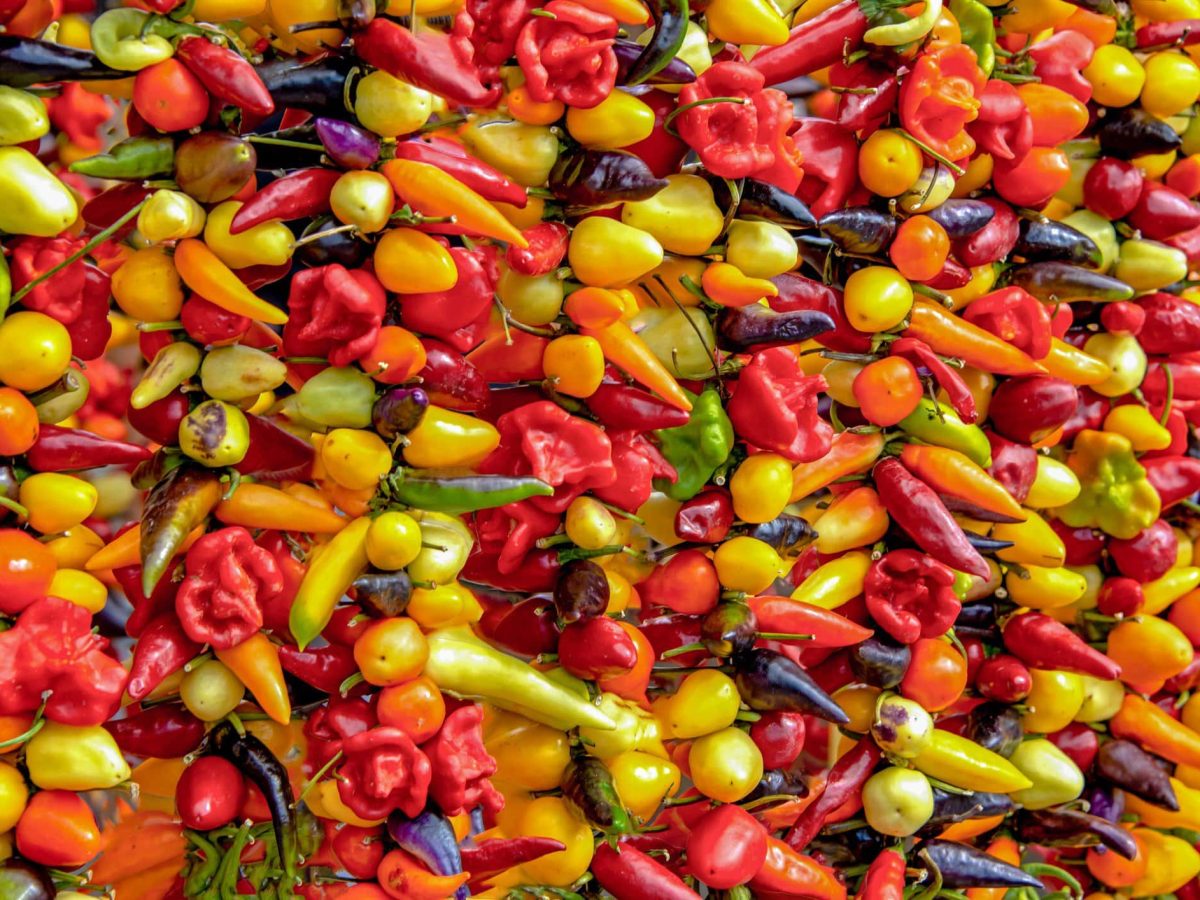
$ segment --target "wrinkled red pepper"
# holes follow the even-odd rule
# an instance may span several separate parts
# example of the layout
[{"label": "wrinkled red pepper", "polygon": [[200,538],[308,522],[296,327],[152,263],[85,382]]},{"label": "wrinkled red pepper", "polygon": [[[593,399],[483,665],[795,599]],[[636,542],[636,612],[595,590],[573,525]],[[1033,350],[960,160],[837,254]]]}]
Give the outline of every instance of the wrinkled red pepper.
[{"label": "wrinkled red pepper", "polygon": [[913,550],[902,549],[889,552],[870,566],[864,585],[865,602],[871,617],[890,635],[902,644],[911,644],[920,638],[939,638],[952,626],[962,606],[953,590],[955,576],[950,569],[926,555]]},{"label": "wrinkled red pepper", "polygon": [[919,57],[900,88],[900,120],[906,130],[938,153],[953,161],[969,157],[975,149],[975,142],[964,128],[976,118],[981,104],[978,98],[984,91],[986,79],[977,64],[974,52],[964,44],[950,44],[936,44]]},{"label": "wrinkled red pepper", "polygon": [[[36,286],[23,297],[22,304],[27,308],[44,313],[65,325],[77,319],[82,314],[86,264],[81,258]],[[26,236],[18,238],[11,246],[12,253],[9,265],[14,290],[19,290],[79,251],[86,243],[83,239],[61,236],[46,238]]]},{"label": "wrinkled red pepper", "polygon": [[525,249],[513,244],[506,249],[505,260],[510,269],[527,276],[538,276],[547,274],[555,270],[561,263],[567,251],[569,232],[564,224],[556,222],[542,222],[522,232],[529,245]]},{"label": "wrinkled red pepper", "polygon": [[361,698],[343,698],[335,694],[331,695],[327,703],[315,710],[304,725],[304,735],[307,740],[308,760],[316,769],[324,766],[342,747],[345,740],[377,726],[378,722],[375,712],[367,701]]},{"label": "wrinkled red pepper", "polygon": [[235,525],[207,534],[194,543],[186,555],[186,576],[176,597],[176,611],[187,635],[199,643],[207,643],[220,650],[232,648],[250,638],[263,626],[261,594],[272,594],[283,589],[284,579],[274,557],[267,551],[257,546],[245,528]]},{"label": "wrinkled red pepper", "polygon": [[302,270],[293,277],[288,298],[289,320],[283,330],[283,347],[289,356],[326,356],[333,366],[346,366],[375,347],[386,306],[386,292],[371,273],[363,269],[350,271],[338,263]]},{"label": "wrinkled red pepper", "polygon": [[599,499],[632,513],[648,500],[653,491],[653,478],[664,478],[673,483],[677,480],[676,470],[663,456],[659,449],[641,433],[634,431],[609,432],[609,437],[612,447],[612,463],[621,476],[608,486],[595,488],[592,493]]},{"label": "wrinkled red pepper", "polygon": [[533,100],[545,102],[555,99],[575,108],[591,108],[603,101],[615,88],[618,66],[613,46],[619,26],[615,18],[569,0],[552,0],[542,8],[551,16],[538,16],[527,22],[518,36],[515,49],[517,60],[525,77],[525,86]]},{"label": "wrinkled red pepper", "polygon": [[500,67],[506,64],[514,52],[518,36],[537,4],[529,0],[468,0],[454,20],[454,34],[468,38],[474,48],[474,58],[484,83],[492,83],[499,79]]},{"label": "wrinkled red pepper", "polygon": [[1033,146],[1033,118],[1014,85],[1003,80],[989,80],[979,97],[980,103],[978,118],[967,126],[968,132],[982,150],[997,158],[1018,162],[1026,156]]},{"label": "wrinkled red pepper", "polygon": [[443,97],[453,106],[484,107],[493,105],[501,93],[499,86],[487,87],[481,82],[480,73],[473,60],[474,48],[470,40],[463,34],[448,35],[431,29],[423,29],[417,34],[391,20],[378,17],[354,37],[354,51],[364,61],[393,75]]},{"label": "wrinkled red pepper", "polygon": [[338,793],[341,799],[356,815],[368,820],[384,819],[394,810],[399,809],[410,818],[418,815],[425,806],[431,782],[432,772],[430,761],[402,729],[391,727],[375,727],[344,739],[342,745],[344,760],[339,769]]},{"label": "wrinkled red pepper", "polygon": [[740,374],[737,390],[728,405],[728,413],[738,435],[749,444],[778,453],[795,462],[807,462],[821,457],[830,449],[833,434],[831,426],[818,416],[817,397],[827,386],[821,375],[803,376],[792,352],[780,346],[754,354],[750,363]]},{"label": "wrinkled red pepper", "polygon": [[809,206],[813,214],[818,217],[842,206],[857,183],[858,142],[850,131],[834,122],[812,117],[799,119],[791,133],[796,149],[804,161],[804,175],[798,194]]},{"label": "wrinkled red pepper", "polygon": [[1028,48],[1028,55],[1034,62],[1034,74],[1045,84],[1063,90],[1082,103],[1087,103],[1092,97],[1092,84],[1081,72],[1091,61],[1096,48],[1089,38],[1076,30],[1062,30]]},{"label": "wrinkled red pepper", "polygon": [[468,705],[458,709],[448,715],[438,733],[421,747],[428,758],[432,771],[430,791],[434,800],[446,815],[456,815],[482,805],[486,813],[493,815],[504,807],[504,798],[487,779],[497,771],[497,764],[484,748],[481,727],[484,711],[477,705]]},{"label": "wrinkled red pepper", "polygon": [[1050,351],[1052,334],[1050,314],[1045,306],[1021,287],[1013,285],[990,293],[974,301],[962,312],[963,318],[1014,345],[1035,359],[1043,359]]}]

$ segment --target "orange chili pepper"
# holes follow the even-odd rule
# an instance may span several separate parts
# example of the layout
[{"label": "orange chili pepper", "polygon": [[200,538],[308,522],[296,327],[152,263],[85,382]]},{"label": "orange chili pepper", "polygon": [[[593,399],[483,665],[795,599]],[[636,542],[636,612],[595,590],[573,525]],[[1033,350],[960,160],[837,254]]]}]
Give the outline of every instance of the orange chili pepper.
[{"label": "orange chili pepper", "polygon": [[963,454],[955,450],[942,447],[906,444],[901,454],[901,461],[907,468],[941,494],[950,496],[1012,521],[1026,521],[1027,514],[1003,486],[989,475],[985,470]]},{"label": "orange chili pepper", "polygon": [[175,266],[181,278],[188,287],[212,303],[233,314],[272,324],[285,324],[288,320],[287,313],[256,296],[202,241],[195,239],[184,239],[176,245],[174,257]]},{"label": "orange chili pepper", "polygon": [[1176,162],[1168,172],[1165,179],[1167,185],[1189,197],[1194,197],[1200,194],[1200,154],[1193,154]]},{"label": "orange chili pepper", "polygon": [[619,321],[624,311],[624,303],[619,295],[609,289],[591,286],[586,286],[570,294],[564,302],[563,309],[565,313],[572,322],[581,327],[602,328]]},{"label": "orange chili pepper", "polygon": [[316,506],[309,501],[264,484],[241,483],[229,499],[220,502],[215,511],[216,518],[223,523],[255,529],[272,529],[324,534],[336,533],[349,522],[329,509]]},{"label": "orange chili pepper", "polygon": [[847,895],[846,888],[836,878],[830,869],[819,864],[811,858],[796,851],[783,841],[769,836],[766,858],[760,871],[748,882],[751,888],[766,892],[777,892],[790,895],[798,895],[819,900],[843,900]]},{"label": "orange chili pepper", "polygon": [[1173,718],[1155,704],[1135,694],[1127,694],[1118,713],[1109,723],[1111,733],[1115,736],[1133,740],[1149,751],[1173,762],[1193,766],[1200,766],[1200,735],[1187,726]]},{"label": "orange chili pepper", "polygon": [[501,240],[522,248],[528,247],[528,243],[520,231],[499,212],[490,202],[455,178],[433,165],[406,159],[394,159],[385,163],[381,170],[401,200],[423,215],[434,217],[453,216],[456,224],[472,233]]},{"label": "orange chili pepper", "polygon": [[812,462],[799,464],[793,468],[793,484],[790,502],[795,502],[816,492],[842,477],[864,471],[872,465],[882,451],[885,441],[880,433],[863,434],[847,431],[834,434],[829,452],[819,459]]},{"label": "orange chili pepper", "polygon": [[722,306],[729,307],[742,307],[766,298],[778,296],[778,288],[767,279],[747,277],[737,266],[722,262],[715,262],[707,266],[702,276],[702,287],[710,299]]},{"label": "orange chili pepper", "polygon": [[1044,373],[1046,369],[1020,349],[958,316],[941,305],[919,298],[912,307],[910,325],[903,335],[922,340],[938,353],[963,359],[969,365],[994,374],[1019,375]]},{"label": "orange chili pepper", "polygon": [[[141,530],[140,523],[135,525],[119,535],[91,556],[85,564],[85,570],[93,572],[99,572],[141,563],[140,550]],[[205,533],[205,525],[200,525],[188,534],[180,548],[180,552],[185,551]]]},{"label": "orange chili pepper", "polygon": [[277,648],[262,631],[242,643],[228,650],[214,650],[217,658],[231,670],[253,695],[258,704],[269,717],[282,724],[287,724],[291,717],[291,707]]},{"label": "orange chili pepper", "polygon": [[638,335],[626,323],[617,321],[603,328],[581,328],[579,333],[595,338],[601,345],[605,358],[639,382],[658,394],[673,406],[690,412],[692,403],[675,378]]}]

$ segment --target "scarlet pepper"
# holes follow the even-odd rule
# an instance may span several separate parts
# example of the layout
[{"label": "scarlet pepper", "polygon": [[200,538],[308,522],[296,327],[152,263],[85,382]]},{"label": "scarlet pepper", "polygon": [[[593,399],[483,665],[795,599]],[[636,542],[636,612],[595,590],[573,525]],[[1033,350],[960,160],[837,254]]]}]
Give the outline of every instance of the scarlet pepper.
[{"label": "scarlet pepper", "polygon": [[102,146],[98,129],[112,117],[113,109],[105,96],[88,90],[78,81],[65,81],[58,96],[45,98],[50,119],[55,129],[64,133],[74,145],[89,151],[99,151]]},{"label": "scarlet pepper", "polygon": [[791,137],[798,153],[804,162],[804,175],[798,194],[809,206],[813,215],[820,217],[833,210],[841,208],[857,183],[858,143],[851,132],[837,123],[814,117],[805,117],[797,122],[791,133]]},{"label": "scarlet pepper", "polygon": [[238,52],[200,37],[190,36],[180,41],[176,49],[176,55],[214,97],[255,116],[266,117],[274,111],[275,105],[270,93],[255,68]]},{"label": "scarlet pepper", "polygon": [[273,181],[260,190],[238,209],[230,223],[229,232],[236,235],[272,219],[290,220],[313,217],[330,211],[330,196],[333,186],[344,173],[340,170],[321,168],[308,168],[295,171]]},{"label": "scarlet pepper", "polygon": [[1065,625],[1042,613],[1027,612],[1012,616],[1003,628],[1003,639],[1008,651],[1029,666],[1042,669],[1051,668],[1088,675],[1099,679],[1114,680],[1121,676],[1121,667],[1106,655],[1091,647]]},{"label": "scarlet pepper", "polygon": [[561,263],[567,251],[569,232],[564,224],[556,222],[542,222],[523,232],[529,244],[525,249],[511,244],[506,251],[505,259],[510,269],[527,276],[537,276],[547,274],[556,269]]},{"label": "scarlet pepper", "polygon": [[323,766],[341,749],[345,740],[377,726],[378,720],[372,707],[362,698],[343,698],[333,693],[325,705],[320,706],[305,722],[304,733],[307,742],[309,761],[316,768]]},{"label": "scarlet pepper", "polygon": [[655,445],[648,440],[644,434],[634,431],[609,432],[609,439],[612,445],[612,463],[621,476],[609,485],[595,488],[592,493],[599,499],[632,513],[648,500],[652,492],[654,479],[661,478],[673,484],[679,479],[676,471]]},{"label": "scarlet pepper", "polygon": [[246,528],[235,526],[210,533],[199,539],[189,550],[186,557],[186,576],[176,598],[176,610],[185,631],[194,641],[211,644],[217,650],[229,649],[245,641],[261,628],[263,621],[261,594],[273,594],[283,589],[284,578],[273,556],[266,550],[257,546]]},{"label": "scarlet pepper", "polygon": [[299,271],[292,279],[288,300],[289,319],[283,330],[283,345],[287,354],[299,356],[327,356],[333,366],[345,366],[371,350],[376,344],[386,305],[386,292],[371,273],[363,269],[350,271],[338,263]]},{"label": "scarlet pepper", "polygon": [[530,0],[469,0],[455,18],[454,33],[466,37],[474,48],[474,59],[484,83],[492,83],[499,79],[500,69],[513,54],[519,33],[530,17],[530,13],[536,4]]},{"label": "scarlet pepper", "polygon": [[876,130],[887,118],[895,107],[899,88],[899,81],[894,70],[879,65],[867,58],[847,66],[843,60],[836,63],[830,68],[830,83],[832,87],[852,89],[838,94],[837,123],[851,132],[868,134]]},{"label": "scarlet pepper", "polygon": [[1050,315],[1045,305],[1022,288],[1014,285],[990,293],[972,302],[962,313],[963,318],[1001,338],[1027,353],[1032,359],[1041,360],[1050,352],[1052,334]]},{"label": "scarlet pepper", "polygon": [[752,176],[793,192],[799,186],[801,177],[800,158],[793,141],[787,134],[793,119],[792,107],[784,92],[766,88],[763,74],[744,62],[725,61],[716,63],[679,93],[678,133],[697,153],[708,171],[723,177],[736,178]]},{"label": "scarlet pepper", "polygon": [[27,450],[27,463],[35,472],[57,472],[111,465],[135,465],[150,458],[151,452],[142,446],[101,436],[88,431],[52,425],[41,425],[36,442]]},{"label": "scarlet pepper", "polygon": [[485,88],[480,79],[480,73],[473,60],[474,50],[470,40],[462,33],[450,35],[426,28],[416,33],[388,19],[378,17],[354,36],[354,48],[359,57],[369,64],[445,98],[452,106],[484,107],[492,105],[501,93],[499,87]]},{"label": "scarlet pepper", "polygon": [[117,711],[129,676],[122,665],[107,652],[108,640],[92,632],[91,614],[82,606],[54,597],[46,597],[34,602],[23,611],[12,628],[0,634],[0,680],[6,688],[0,696],[0,715],[17,715],[37,710],[47,691],[44,712],[47,719],[67,725],[82,726],[100,725]]},{"label": "scarlet pepper", "polygon": [[952,626],[962,606],[953,590],[955,576],[950,569],[925,554],[912,550],[893,550],[871,564],[864,584],[865,601],[871,617],[896,640],[910,645],[920,638],[939,638]]},{"label": "scarlet pepper", "polygon": [[344,761],[339,768],[338,792],[341,799],[356,815],[368,820],[384,819],[397,808],[410,818],[418,815],[425,806],[431,781],[431,762],[402,729],[390,727],[375,727],[347,738],[343,742]]},{"label": "scarlet pepper", "polygon": [[969,124],[967,131],[981,149],[996,158],[1018,162],[1027,155],[1033,144],[1033,119],[1014,84],[1000,80],[989,80],[979,97],[980,103],[977,119]]},{"label": "scarlet pepper", "polygon": [[201,652],[202,646],[188,637],[175,615],[171,613],[165,613],[152,620],[140,634],[134,648],[127,690],[131,699],[138,701],[150,694],[166,677],[181,669]]},{"label": "scarlet pepper", "polygon": [[572,107],[583,108],[595,107],[609,95],[615,87],[618,65],[613,47],[618,29],[618,22],[611,16],[570,0],[552,0],[542,8],[551,16],[538,16],[527,22],[518,36],[515,49],[517,60],[525,77],[525,86],[533,100],[544,102],[556,99]]},{"label": "scarlet pepper", "polygon": [[838,760],[830,771],[822,793],[802,812],[785,838],[787,844],[794,850],[801,850],[816,836],[831,813],[860,794],[862,787],[870,776],[882,754],[872,738],[866,736]]},{"label": "scarlet pepper", "polygon": [[1033,44],[1028,51],[1028,55],[1034,62],[1034,73],[1042,83],[1063,90],[1082,103],[1087,103],[1092,97],[1092,84],[1081,72],[1091,61],[1096,48],[1090,39],[1080,32],[1072,29],[1066,29],[1057,32],[1046,39]]},{"label": "scarlet pepper", "polygon": [[945,391],[950,403],[963,422],[971,424],[977,420],[977,412],[974,397],[966,383],[958,371],[942,360],[926,342],[912,338],[904,337],[893,341],[889,349],[890,354],[900,356],[907,359],[915,365],[927,369],[940,388]]},{"label": "scarlet pepper", "polygon": [[749,444],[778,453],[798,463],[821,458],[830,449],[833,433],[831,426],[820,417],[817,410],[818,394],[827,387],[824,378],[818,375],[808,376],[802,374],[791,350],[780,347],[757,352],[749,364],[740,374],[737,390],[728,405],[729,416],[739,436]]},{"label": "scarlet pepper", "polygon": [[73,354],[86,363],[101,357],[112,335],[112,326],[108,316],[111,277],[97,266],[89,263],[84,265],[84,285],[79,300],[79,314],[70,322],[66,324]]},{"label": "scarlet pepper", "polygon": [[497,764],[484,747],[481,727],[483,712],[480,706],[474,704],[461,707],[448,715],[437,734],[420,748],[428,758],[432,773],[430,791],[434,800],[446,815],[457,815],[482,805],[487,814],[494,815],[504,807],[504,798],[488,779],[497,771]]},{"label": "scarlet pepper", "polygon": [[[443,339],[462,353],[478,345],[482,336],[464,342],[461,331],[481,320],[486,322],[494,304],[494,289],[498,276],[494,247],[471,249],[454,247],[449,251],[459,275],[454,286],[445,291],[407,294],[400,305],[402,324],[409,329]],[[522,333],[526,337],[534,336]]]},{"label": "scarlet pepper", "polygon": [[964,128],[977,117],[981,103],[978,98],[985,88],[986,79],[977,64],[974,52],[964,44],[936,44],[916,60],[912,70],[901,85],[899,110],[901,123],[908,132],[938,153],[953,161],[969,157],[975,149],[975,141]]},{"label": "scarlet pepper", "polygon": [[[86,263],[80,258],[37,285],[23,297],[22,304],[26,307],[43,313],[66,325],[77,319],[82,311],[82,295],[84,288]],[[85,240],[64,236],[48,238],[25,236],[16,240],[11,246],[12,254],[9,265],[13,289],[18,291],[79,251],[85,244]]]}]

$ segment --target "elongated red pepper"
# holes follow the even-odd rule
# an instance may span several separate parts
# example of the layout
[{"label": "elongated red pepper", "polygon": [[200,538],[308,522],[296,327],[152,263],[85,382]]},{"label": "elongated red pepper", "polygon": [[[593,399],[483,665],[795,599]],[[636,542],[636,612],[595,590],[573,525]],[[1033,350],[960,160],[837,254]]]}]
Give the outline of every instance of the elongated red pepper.
[{"label": "elongated red pepper", "polygon": [[952,568],[985,578],[989,577],[990,570],[986,562],[968,540],[960,527],[935,491],[911,473],[894,457],[877,462],[872,474],[881,499],[894,521],[924,550],[937,560]]},{"label": "elongated red pepper", "polygon": [[787,845],[796,850],[801,850],[808,845],[821,829],[829,815],[858,794],[880,759],[881,752],[871,737],[865,737],[837,761],[830,772],[822,794],[806,807],[785,837]]},{"label": "elongated red pepper", "polygon": [[151,451],[141,446],[104,437],[84,430],[51,425],[41,425],[37,439],[25,456],[30,467],[37,472],[58,472],[94,468],[110,465],[134,465],[150,458]]},{"label": "elongated red pepper", "polygon": [[805,648],[836,647],[852,646],[859,643],[871,635],[870,630],[831,610],[785,597],[771,596],[755,596],[746,601],[755,615],[759,631],[811,635],[813,639],[804,643]]},{"label": "elongated red pepper", "polygon": [[699,895],[681,881],[679,877],[647,854],[624,842],[616,850],[608,842],[600,842],[592,861],[592,871],[599,884],[619,900],[698,900]]},{"label": "elongated red pepper", "polygon": [[175,597],[179,588],[179,583],[168,579],[159,582],[148,599],[144,594],[141,585],[142,567],[136,564],[114,568],[113,574],[134,609],[125,624],[125,632],[129,637],[138,638],[153,620],[164,614],[174,615]]},{"label": "elongated red pepper", "polygon": [[1106,655],[1091,647],[1068,627],[1047,615],[1032,611],[1012,616],[1003,628],[1003,639],[1007,649],[1028,666],[1045,669],[1057,669],[1084,674],[1104,680],[1115,680],[1121,676],[1121,667]]},{"label": "elongated red pepper", "polygon": [[336,693],[343,681],[359,670],[351,648],[334,643],[318,648],[308,648],[301,650],[288,644],[284,644],[279,647],[280,662],[284,670],[317,689],[331,694]]},{"label": "elongated red pepper", "polygon": [[292,172],[272,182],[259,191],[239,209],[231,221],[229,230],[231,234],[238,234],[272,219],[287,220],[307,218],[330,212],[330,195],[334,185],[343,174],[339,169],[311,168]]},{"label": "elongated red pepper", "polygon": [[521,208],[526,206],[528,199],[525,189],[491,166],[469,155],[461,145],[443,138],[427,137],[398,142],[393,149],[393,157],[434,165],[451,175],[483,197],[493,202],[502,202]]},{"label": "elongated red pepper", "polygon": [[148,625],[135,645],[127,692],[132,699],[139,700],[151,693],[165,678],[182,668],[190,660],[200,653],[201,645],[191,640],[184,631],[175,614],[166,614],[157,618]]},{"label": "elongated red pepper", "polygon": [[869,866],[861,887],[857,895],[857,900],[902,900],[904,894],[906,861],[903,854],[892,849],[882,851]]},{"label": "elongated red pepper", "polygon": [[792,29],[786,43],[773,47],[767,47],[754,56],[750,64],[764,74],[766,85],[778,84],[829,66],[842,59],[845,53],[854,51],[860,46],[869,24],[857,0],[843,0],[836,5]]},{"label": "elongated red pepper", "polygon": [[612,429],[643,431],[680,427],[687,424],[689,417],[687,412],[676,407],[642,389],[621,383],[605,382],[585,401],[589,409],[603,425]]},{"label": "elongated red pepper", "polygon": [[275,104],[268,89],[252,65],[238,53],[231,49],[217,45],[202,37],[190,36],[179,42],[175,54],[215,97],[254,115],[264,117],[274,112]]},{"label": "elongated red pepper", "polygon": [[977,420],[977,412],[974,398],[962,377],[958,372],[943,361],[925,342],[912,338],[905,337],[892,342],[889,349],[891,354],[900,356],[919,366],[928,369],[936,382],[946,393],[951,405],[964,423],[972,424]]},{"label": "elongated red pepper", "polygon": [[426,29],[417,34],[391,20],[376,17],[369,25],[354,36],[354,50],[362,60],[395,76],[441,96],[454,106],[484,107],[494,104],[501,94],[500,86],[484,87],[478,69],[471,60],[474,51],[466,37],[449,35]]},{"label": "elongated red pepper", "polygon": [[476,878],[530,862],[550,853],[562,851],[566,846],[558,839],[536,836],[486,840],[473,847],[464,847],[459,851],[463,868]]},{"label": "elongated red pepper", "polygon": [[180,704],[161,704],[128,714],[123,718],[106,722],[103,727],[112,735],[122,751],[137,756],[167,759],[183,757],[197,748],[203,739],[206,729],[204,723]]},{"label": "elongated red pepper", "polygon": [[1200,459],[1184,456],[1174,456],[1139,460],[1146,471],[1146,476],[1159,495],[1162,510],[1200,491]]},{"label": "elongated red pepper", "polygon": [[1135,33],[1136,46],[1140,49],[1170,45],[1189,46],[1200,43],[1200,19],[1191,19],[1152,22],[1142,26]]}]

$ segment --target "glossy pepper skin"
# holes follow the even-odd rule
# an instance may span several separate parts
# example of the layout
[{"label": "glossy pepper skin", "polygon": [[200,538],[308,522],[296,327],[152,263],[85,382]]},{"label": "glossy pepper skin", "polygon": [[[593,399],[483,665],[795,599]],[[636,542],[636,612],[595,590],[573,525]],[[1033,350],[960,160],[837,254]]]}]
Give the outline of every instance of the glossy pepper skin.
[{"label": "glossy pepper skin", "polygon": [[1065,625],[1042,613],[1026,612],[1012,617],[1004,627],[1003,634],[1005,645],[1013,655],[1034,668],[1058,668],[1109,680],[1120,677],[1120,666],[1100,652],[1089,646]]},{"label": "glossy pepper skin", "polygon": [[171,470],[151,491],[143,512],[140,540],[140,556],[142,564],[142,588],[145,595],[150,595],[166,571],[171,559],[179,549],[190,531],[204,521],[219,501],[223,491],[216,473],[207,469],[185,465]]},{"label": "glossy pepper skin", "polygon": [[1142,466],[1133,457],[1129,440],[1122,435],[1085,429],[1077,435],[1067,462],[1083,484],[1082,493],[1058,514],[1064,523],[1073,527],[1097,527],[1116,538],[1131,538],[1158,518],[1162,501]]},{"label": "glossy pepper skin", "polygon": [[488,106],[499,96],[499,89],[485,87],[480,80],[479,71],[471,61],[472,52],[465,38],[432,31],[414,32],[392,21],[377,17],[362,31],[355,36],[354,49],[358,56],[366,62],[394,75],[442,96],[456,105],[473,106]]},{"label": "glossy pepper skin", "polygon": [[687,425],[656,431],[664,458],[676,469],[677,479],[673,484],[662,482],[666,493],[675,499],[686,500],[696,495],[715,471],[727,458],[734,445],[733,426],[718,393],[710,388],[695,398]]}]

